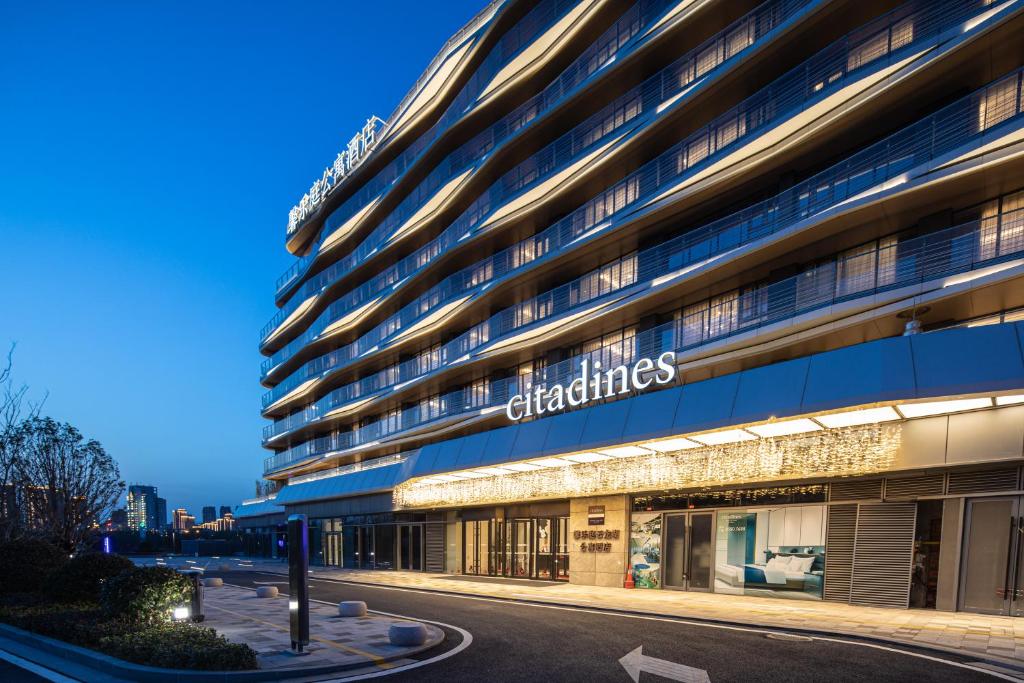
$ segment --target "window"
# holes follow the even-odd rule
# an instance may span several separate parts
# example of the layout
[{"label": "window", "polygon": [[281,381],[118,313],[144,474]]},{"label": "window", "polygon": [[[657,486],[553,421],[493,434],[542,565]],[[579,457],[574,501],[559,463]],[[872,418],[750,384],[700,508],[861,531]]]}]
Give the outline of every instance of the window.
[{"label": "window", "polygon": [[1018,73],[988,87],[980,96],[978,107],[978,132],[984,131],[1013,116],[1020,111],[1018,103]]}]

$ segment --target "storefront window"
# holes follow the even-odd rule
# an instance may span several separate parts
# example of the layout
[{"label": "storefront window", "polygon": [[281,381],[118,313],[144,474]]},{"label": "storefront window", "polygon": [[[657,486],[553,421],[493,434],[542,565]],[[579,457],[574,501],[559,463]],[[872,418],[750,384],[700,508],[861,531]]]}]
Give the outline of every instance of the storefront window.
[{"label": "storefront window", "polygon": [[822,594],[825,554],[825,505],[719,511],[717,515],[715,582],[715,592],[801,599],[820,599]]},{"label": "storefront window", "polygon": [[463,522],[463,573],[473,575],[504,576],[553,580],[567,580],[569,576],[569,548],[568,517],[544,517],[542,518],[498,519]]},{"label": "storefront window", "polygon": [[633,513],[631,523],[629,546],[631,569],[635,586],[639,588],[660,588],[661,548],[662,518],[660,513]]}]

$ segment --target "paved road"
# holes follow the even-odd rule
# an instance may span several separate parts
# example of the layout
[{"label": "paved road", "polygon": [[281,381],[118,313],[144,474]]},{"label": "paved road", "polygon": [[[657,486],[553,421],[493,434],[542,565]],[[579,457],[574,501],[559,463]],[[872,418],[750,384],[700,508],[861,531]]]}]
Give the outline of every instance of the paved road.
[{"label": "paved road", "polygon": [[[967,661],[952,655],[936,655],[922,651],[926,658],[844,642],[779,639],[778,634],[747,629],[723,629],[666,619],[639,618],[584,610],[547,607],[314,579],[311,583],[311,597],[326,601],[365,600],[370,609],[455,625],[472,633],[472,645],[448,659],[380,679],[399,682],[474,681],[571,681],[628,683],[631,679],[618,660],[641,645],[643,655],[707,670],[712,683],[845,681],[900,682],[954,681],[958,683],[991,682],[999,680],[985,673],[956,666],[933,657],[955,662]],[[236,572],[222,575],[227,582],[251,586],[257,581],[284,581],[280,575]],[[641,683],[667,680],[647,673],[640,674]],[[443,648],[455,647],[460,637],[452,632]],[[436,656],[440,650],[432,650],[425,658]]]}]

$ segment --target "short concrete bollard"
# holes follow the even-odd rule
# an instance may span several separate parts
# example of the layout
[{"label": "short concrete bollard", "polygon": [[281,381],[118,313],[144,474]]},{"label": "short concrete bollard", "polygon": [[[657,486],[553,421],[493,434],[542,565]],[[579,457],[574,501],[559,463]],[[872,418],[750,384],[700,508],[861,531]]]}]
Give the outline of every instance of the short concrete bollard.
[{"label": "short concrete bollard", "polygon": [[204,578],[202,583],[204,587],[223,587],[223,579],[216,577],[211,577],[209,578]]},{"label": "short concrete bollard", "polygon": [[426,642],[427,634],[427,630],[424,624],[416,622],[403,621],[393,623],[389,628],[389,639],[391,644],[401,646],[412,646],[421,645]]},{"label": "short concrete bollard", "polygon": [[275,586],[259,586],[256,591],[256,596],[259,598],[274,598],[278,597],[278,588]]},{"label": "short concrete bollard", "polygon": [[367,607],[365,602],[361,601],[343,601],[338,604],[338,612],[340,617],[359,617],[366,616],[367,612]]}]

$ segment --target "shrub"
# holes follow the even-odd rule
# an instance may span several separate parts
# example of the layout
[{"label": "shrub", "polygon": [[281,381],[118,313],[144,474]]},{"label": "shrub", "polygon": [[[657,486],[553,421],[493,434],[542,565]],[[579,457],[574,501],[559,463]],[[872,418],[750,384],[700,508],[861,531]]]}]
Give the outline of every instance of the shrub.
[{"label": "shrub", "polygon": [[127,570],[134,568],[134,564],[124,556],[99,553],[85,553],[71,559],[51,575],[48,592],[56,600],[62,602],[90,602],[95,603],[99,601],[101,584],[106,580],[114,577]]},{"label": "shrub", "polygon": [[191,597],[191,583],[188,578],[167,567],[132,567],[104,582],[100,594],[100,604],[107,616],[124,620],[134,624],[157,624],[166,622],[175,608],[188,603]]},{"label": "shrub", "polygon": [[0,607],[0,621],[22,629],[86,647],[96,647],[101,637],[123,631],[126,627],[121,622],[104,621],[102,612],[96,606],[36,605],[17,607]]},{"label": "shrub", "polygon": [[195,670],[236,670],[253,669],[257,667],[256,652],[248,645],[231,643],[211,629],[200,627],[190,623],[176,622],[151,626],[141,630],[102,637],[100,641],[100,648],[109,655],[132,662],[159,667]]},{"label": "shrub", "polygon": [[67,562],[68,556],[54,545],[38,539],[22,539],[0,544],[0,592],[7,593],[38,591],[44,587],[50,574]]}]

